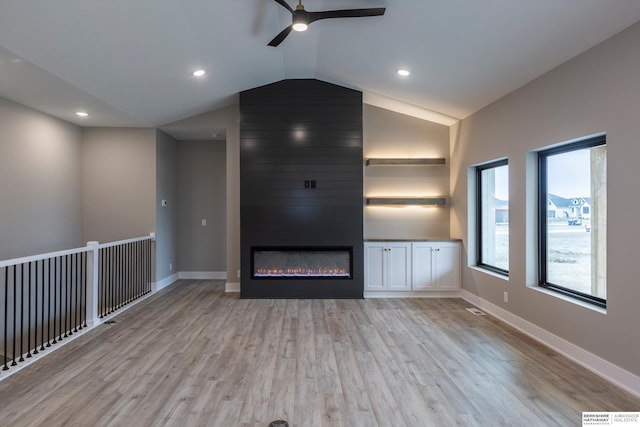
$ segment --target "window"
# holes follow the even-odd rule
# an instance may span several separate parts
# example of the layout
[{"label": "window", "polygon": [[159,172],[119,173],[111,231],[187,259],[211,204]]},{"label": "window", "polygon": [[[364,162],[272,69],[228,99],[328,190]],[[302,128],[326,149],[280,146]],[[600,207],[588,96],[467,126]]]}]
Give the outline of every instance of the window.
[{"label": "window", "polygon": [[476,217],[477,221],[477,241],[478,245],[477,252],[477,266],[508,276],[509,262],[509,216],[508,161],[505,159],[476,167],[477,199]]},{"label": "window", "polygon": [[606,136],[603,135],[538,152],[539,200],[539,285],[547,288],[606,308],[606,156]]}]

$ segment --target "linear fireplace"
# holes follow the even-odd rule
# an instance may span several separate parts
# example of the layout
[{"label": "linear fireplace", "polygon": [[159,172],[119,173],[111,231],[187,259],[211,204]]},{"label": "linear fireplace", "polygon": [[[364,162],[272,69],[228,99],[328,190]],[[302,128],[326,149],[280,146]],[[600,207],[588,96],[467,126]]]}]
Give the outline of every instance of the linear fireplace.
[{"label": "linear fireplace", "polygon": [[251,247],[251,263],[252,279],[352,279],[353,247]]}]

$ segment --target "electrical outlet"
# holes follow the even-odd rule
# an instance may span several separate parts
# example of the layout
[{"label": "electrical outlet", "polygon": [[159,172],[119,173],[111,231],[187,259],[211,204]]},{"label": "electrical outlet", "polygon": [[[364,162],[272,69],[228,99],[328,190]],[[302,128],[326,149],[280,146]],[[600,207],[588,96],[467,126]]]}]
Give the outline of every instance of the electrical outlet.
[{"label": "electrical outlet", "polygon": [[509,298],[508,293],[507,291],[504,291],[504,302],[507,303],[508,303]]},{"label": "electrical outlet", "polygon": [[171,272],[173,268],[171,267],[173,267],[171,262],[169,265],[169,269]]},{"label": "electrical outlet", "polygon": [[241,271],[239,270],[237,270],[237,278],[241,278]]}]

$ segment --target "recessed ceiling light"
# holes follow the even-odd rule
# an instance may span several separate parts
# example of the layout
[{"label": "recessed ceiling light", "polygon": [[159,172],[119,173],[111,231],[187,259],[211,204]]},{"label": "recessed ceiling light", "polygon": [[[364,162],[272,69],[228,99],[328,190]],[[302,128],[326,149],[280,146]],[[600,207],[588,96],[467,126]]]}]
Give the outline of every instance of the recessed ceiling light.
[{"label": "recessed ceiling light", "polygon": [[197,70],[193,72],[193,76],[197,77],[201,77],[205,75],[206,74],[205,70]]},{"label": "recessed ceiling light", "polygon": [[405,69],[398,69],[397,72],[398,75],[405,77],[409,76],[411,74],[409,70]]},{"label": "recessed ceiling light", "polygon": [[88,115],[88,113],[80,111],[79,111],[75,113],[77,116],[82,117],[87,117]]}]

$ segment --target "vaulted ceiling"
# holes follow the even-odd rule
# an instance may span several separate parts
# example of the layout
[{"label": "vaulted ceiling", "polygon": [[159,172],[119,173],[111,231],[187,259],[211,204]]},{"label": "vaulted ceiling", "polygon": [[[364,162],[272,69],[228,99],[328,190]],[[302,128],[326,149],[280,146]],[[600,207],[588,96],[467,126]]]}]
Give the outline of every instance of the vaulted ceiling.
[{"label": "vaulted ceiling", "polygon": [[[277,48],[266,44],[292,21],[290,13],[273,0],[57,0],[53,1],[1,0],[0,5],[0,96],[82,126],[158,126],[234,103],[237,92],[288,78],[315,78],[363,91],[366,102],[423,112],[434,121],[449,124],[472,113],[640,20],[640,0],[304,0],[308,11],[356,8],[387,7],[383,17],[334,19],[314,22],[306,33],[293,33]],[[399,77],[395,71],[401,67],[411,71],[410,77]],[[201,79],[191,75],[196,68],[207,71]],[[90,115],[82,119],[74,114],[81,109]]]}]

